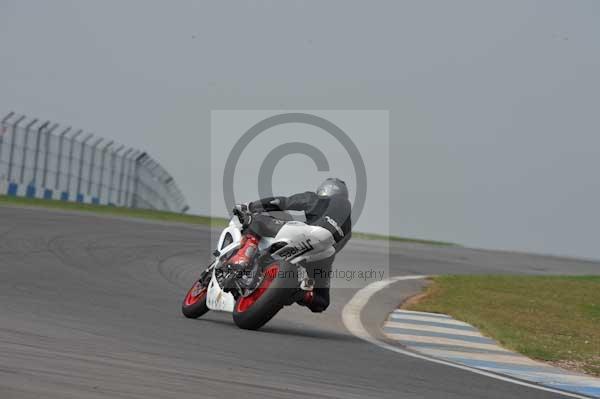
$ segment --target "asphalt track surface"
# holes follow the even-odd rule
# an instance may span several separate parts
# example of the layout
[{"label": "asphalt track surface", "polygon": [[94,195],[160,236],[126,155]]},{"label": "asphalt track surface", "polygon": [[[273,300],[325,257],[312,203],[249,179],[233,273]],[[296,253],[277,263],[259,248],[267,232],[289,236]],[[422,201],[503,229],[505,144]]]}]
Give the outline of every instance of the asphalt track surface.
[{"label": "asphalt track surface", "polygon": [[[0,207],[0,398],[203,398],[207,397],[282,398],[558,398],[562,396],[520,386],[398,354],[360,340],[348,333],[341,321],[341,310],[358,289],[334,289],[332,307],[325,313],[317,316],[298,306],[286,308],[260,332],[238,330],[228,314],[210,313],[198,320],[186,320],[180,313],[181,298],[208,258],[213,242],[209,228],[157,223],[37,209]],[[466,273],[600,274],[600,264],[593,262],[459,248],[436,248],[418,245],[394,244],[390,250],[391,275]],[[361,319],[375,331],[389,309],[420,288],[416,282],[394,287],[373,297]],[[386,248],[379,242],[352,241],[338,259],[337,265],[376,264],[385,257]]]}]

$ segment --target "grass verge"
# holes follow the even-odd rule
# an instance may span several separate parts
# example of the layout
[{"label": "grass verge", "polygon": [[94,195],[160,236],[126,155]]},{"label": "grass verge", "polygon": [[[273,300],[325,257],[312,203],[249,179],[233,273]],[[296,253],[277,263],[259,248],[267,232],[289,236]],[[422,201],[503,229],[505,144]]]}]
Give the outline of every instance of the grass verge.
[{"label": "grass verge", "polygon": [[486,335],[495,339],[505,347],[535,359],[551,362],[556,365],[600,376],[600,276],[435,276],[432,283],[418,300],[407,304],[406,309],[447,314],[476,326]]},{"label": "grass verge", "polygon": [[434,246],[450,247],[451,246],[459,246],[459,245],[447,242],[421,239],[401,237],[397,236],[390,236],[370,233],[352,232],[352,237],[361,239],[370,240],[384,240],[401,242],[410,243],[422,244]]},{"label": "grass verge", "polygon": [[223,218],[218,218],[161,211],[141,209],[136,209],[102,205],[85,204],[79,203],[55,200],[35,199],[0,195],[0,205],[6,204],[68,210],[90,212],[100,214],[128,217],[162,221],[176,222],[192,224],[209,225],[217,227],[222,227],[227,225],[227,221]]},{"label": "grass verge", "polygon": [[[118,216],[138,218],[154,220],[187,223],[194,224],[209,225],[215,227],[224,227],[228,224],[228,220],[224,218],[194,215],[152,210],[138,209],[100,205],[86,204],[55,200],[35,199],[0,195],[0,205],[7,204],[69,210],[89,212]],[[384,240],[423,244],[437,246],[455,246],[455,244],[443,242],[383,235],[357,232],[353,232],[353,237],[361,239],[376,240]]]}]

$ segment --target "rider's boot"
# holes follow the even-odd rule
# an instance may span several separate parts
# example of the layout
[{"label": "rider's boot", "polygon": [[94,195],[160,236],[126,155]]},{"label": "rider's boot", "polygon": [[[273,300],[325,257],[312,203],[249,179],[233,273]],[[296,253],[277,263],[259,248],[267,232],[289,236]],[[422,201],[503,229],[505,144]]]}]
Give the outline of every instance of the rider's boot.
[{"label": "rider's boot", "polygon": [[314,313],[320,313],[326,310],[329,304],[328,294],[325,298],[317,288],[317,292],[313,291],[306,291],[301,298],[301,299],[296,302],[301,306],[305,306]]},{"label": "rider's boot", "polygon": [[311,305],[314,299],[314,295],[313,291],[305,291],[302,296],[300,300],[297,303],[302,306],[309,306]]},{"label": "rider's boot", "polygon": [[257,252],[259,238],[254,235],[248,232],[242,239],[242,244],[235,255],[229,260],[229,264],[238,268],[243,269],[247,267],[251,262]]}]

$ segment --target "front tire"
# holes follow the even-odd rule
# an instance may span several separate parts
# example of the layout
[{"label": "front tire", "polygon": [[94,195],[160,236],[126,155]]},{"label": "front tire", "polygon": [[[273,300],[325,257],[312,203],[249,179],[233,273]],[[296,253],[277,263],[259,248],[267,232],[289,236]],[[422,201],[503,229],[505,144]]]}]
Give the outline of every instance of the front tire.
[{"label": "front tire", "polygon": [[182,303],[182,312],[184,316],[188,318],[195,319],[203,315],[209,311],[206,303],[207,287],[204,287],[201,281],[199,280],[192,286],[186,295]]},{"label": "front tire", "polygon": [[245,297],[238,298],[235,304],[233,314],[233,319],[236,325],[242,329],[255,330],[260,328],[274,317],[289,301],[298,286],[297,267],[286,262],[275,262],[265,268],[263,280],[257,289],[251,294]]}]

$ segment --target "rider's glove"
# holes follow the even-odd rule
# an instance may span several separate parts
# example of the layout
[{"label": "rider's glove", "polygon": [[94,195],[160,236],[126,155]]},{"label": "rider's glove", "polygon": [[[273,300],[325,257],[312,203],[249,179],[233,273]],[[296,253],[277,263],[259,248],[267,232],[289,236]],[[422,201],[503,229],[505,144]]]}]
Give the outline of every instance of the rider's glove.
[{"label": "rider's glove", "polygon": [[251,217],[251,213],[249,210],[248,204],[246,203],[239,203],[241,204],[236,204],[232,211],[233,214],[238,217],[239,220],[242,225],[246,226],[250,224],[252,218]]},{"label": "rider's glove", "polygon": [[248,204],[246,203],[239,203],[241,204],[236,204],[232,211],[234,215],[243,215],[250,212],[249,211]]}]

